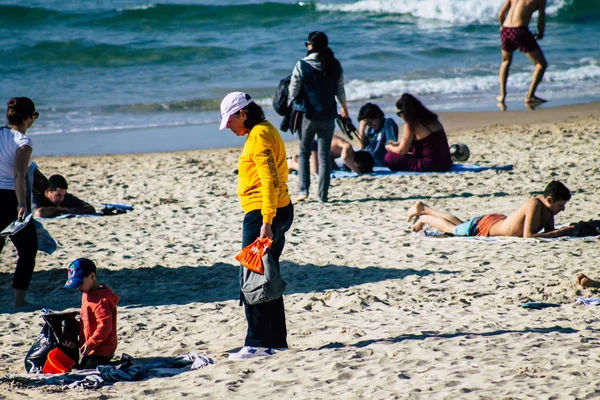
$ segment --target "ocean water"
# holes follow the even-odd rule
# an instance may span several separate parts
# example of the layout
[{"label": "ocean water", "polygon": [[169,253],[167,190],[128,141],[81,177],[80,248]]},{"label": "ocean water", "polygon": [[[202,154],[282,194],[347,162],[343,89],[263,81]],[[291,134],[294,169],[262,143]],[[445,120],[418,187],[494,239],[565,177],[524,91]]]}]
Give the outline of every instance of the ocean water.
[{"label": "ocean water", "polygon": [[[500,59],[498,13],[502,0],[334,0],[309,2],[242,0],[102,0],[88,1],[30,0],[26,4],[19,0],[0,0],[0,35],[3,39],[4,60],[0,65],[0,98],[4,101],[13,96],[27,96],[33,98],[42,115],[31,135],[209,124],[218,122],[220,100],[226,93],[236,90],[246,91],[267,108],[278,81],[290,73],[297,60],[305,55],[304,42],[309,31],[322,30],[328,34],[331,47],[344,67],[347,93],[351,111],[356,112],[363,102],[372,101],[382,104],[384,111],[392,111],[395,99],[406,90],[415,94],[436,111],[489,109],[495,107]],[[540,43],[550,65],[537,94],[551,103],[600,100],[600,2],[595,0],[548,0],[546,35]],[[525,55],[516,52],[508,84],[508,102],[522,103],[531,79],[532,65]],[[535,31],[535,19],[530,28]]]}]

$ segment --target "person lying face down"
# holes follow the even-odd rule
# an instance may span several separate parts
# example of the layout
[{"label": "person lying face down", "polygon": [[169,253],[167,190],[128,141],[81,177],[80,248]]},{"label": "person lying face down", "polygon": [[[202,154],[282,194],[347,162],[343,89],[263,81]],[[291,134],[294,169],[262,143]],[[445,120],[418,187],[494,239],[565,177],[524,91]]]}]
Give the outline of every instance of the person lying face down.
[{"label": "person lying face down", "polygon": [[546,187],[543,194],[530,198],[517,210],[508,216],[500,214],[490,214],[472,218],[468,221],[464,222],[453,215],[427,206],[419,200],[409,209],[408,220],[415,218],[416,221],[413,226],[413,231],[421,231],[425,225],[430,225],[442,232],[460,236],[497,236],[550,238],[573,235],[573,225],[555,230],[554,219],[555,215],[565,210],[565,206],[572,196],[569,189],[559,181],[552,181]]},{"label": "person lying face down", "polygon": [[40,217],[44,218],[51,217],[63,214],[90,214],[95,213],[94,207],[71,194],[67,192],[68,186],[66,179],[60,175],[52,175],[48,180],[49,187],[44,191],[43,195],[34,192],[32,196],[32,208],[35,217]]}]

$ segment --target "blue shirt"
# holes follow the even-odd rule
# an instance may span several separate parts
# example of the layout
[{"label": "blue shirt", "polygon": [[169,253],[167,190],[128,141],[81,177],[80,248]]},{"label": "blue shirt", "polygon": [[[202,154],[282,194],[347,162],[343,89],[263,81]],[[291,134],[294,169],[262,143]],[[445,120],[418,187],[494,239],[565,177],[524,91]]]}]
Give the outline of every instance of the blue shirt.
[{"label": "blue shirt", "polygon": [[372,128],[368,128],[365,133],[366,138],[369,143],[361,150],[367,151],[373,155],[375,166],[386,166],[384,159],[387,152],[384,146],[390,141],[396,142],[398,139],[398,127],[392,118],[386,118],[380,131],[376,131]]}]

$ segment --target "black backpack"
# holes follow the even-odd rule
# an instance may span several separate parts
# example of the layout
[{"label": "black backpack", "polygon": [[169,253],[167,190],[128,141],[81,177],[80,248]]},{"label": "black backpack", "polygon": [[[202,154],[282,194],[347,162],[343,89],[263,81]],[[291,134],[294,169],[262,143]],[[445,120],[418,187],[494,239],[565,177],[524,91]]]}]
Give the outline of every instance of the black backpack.
[{"label": "black backpack", "polygon": [[289,94],[289,87],[291,80],[291,75],[289,75],[280,81],[273,98],[273,109],[281,116],[285,116],[289,115],[289,100],[288,102]]},{"label": "black backpack", "polygon": [[587,221],[579,221],[581,222],[570,224],[574,227],[573,236],[579,237],[596,236],[600,235],[600,220],[591,220]]}]

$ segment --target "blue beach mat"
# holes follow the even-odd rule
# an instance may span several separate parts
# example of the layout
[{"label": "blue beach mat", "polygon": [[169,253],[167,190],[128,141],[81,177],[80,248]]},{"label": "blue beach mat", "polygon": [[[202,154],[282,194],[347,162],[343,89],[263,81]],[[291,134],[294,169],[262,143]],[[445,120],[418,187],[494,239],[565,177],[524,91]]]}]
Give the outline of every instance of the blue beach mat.
[{"label": "blue beach mat", "polygon": [[386,167],[374,167],[373,172],[369,174],[358,174],[352,171],[335,170],[331,172],[331,179],[340,178],[352,178],[362,176],[374,177],[389,176],[427,175],[430,174],[440,174],[453,173],[457,174],[473,172],[474,173],[488,170],[503,171],[509,171],[513,169],[513,165],[511,164],[499,166],[486,166],[471,164],[454,164],[450,170],[445,172],[421,172],[399,171],[392,171]]}]

